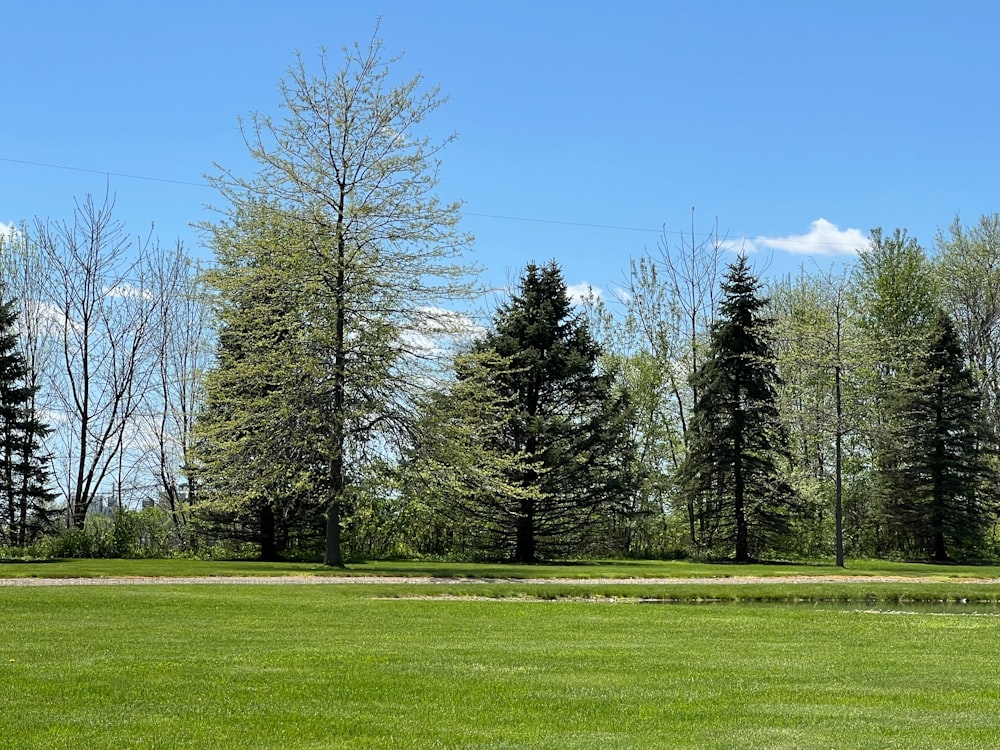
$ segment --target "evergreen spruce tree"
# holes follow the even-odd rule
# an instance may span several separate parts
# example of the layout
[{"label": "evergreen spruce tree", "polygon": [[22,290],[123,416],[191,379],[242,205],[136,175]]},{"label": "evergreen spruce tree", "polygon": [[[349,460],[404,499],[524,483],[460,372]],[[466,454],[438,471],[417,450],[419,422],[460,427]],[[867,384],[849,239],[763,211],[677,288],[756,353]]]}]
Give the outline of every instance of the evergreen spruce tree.
[{"label": "evergreen spruce tree", "polygon": [[708,356],[692,381],[699,394],[690,425],[689,450],[680,471],[682,485],[696,506],[698,548],[704,553],[734,555],[736,562],[746,562],[767,549],[779,547],[788,531],[794,496],[779,464],[788,457],[786,434],[778,417],[775,388],[779,382],[771,340],[772,321],[762,313],[769,301],[759,295],[759,282],[752,274],[744,255],[729,268],[722,285],[723,297],[718,320],[712,328]]},{"label": "evergreen spruce tree", "polygon": [[492,520],[494,553],[523,563],[580,551],[615,500],[630,491],[634,452],[626,429],[624,396],[615,396],[610,376],[598,370],[599,349],[582,314],[575,313],[560,269],[554,261],[542,266],[529,263],[514,296],[495,314],[494,327],[475,347],[465,366],[488,367],[490,402],[504,406],[502,429],[491,431],[485,445],[494,455],[507,456],[506,462],[491,462],[504,478],[500,492],[482,492],[482,508]]},{"label": "evergreen spruce tree", "polygon": [[860,251],[857,266],[852,276],[851,306],[858,333],[856,366],[852,382],[857,396],[849,406],[857,426],[851,441],[870,476],[858,473],[856,487],[869,487],[857,493],[848,512],[854,532],[862,532],[861,539],[869,554],[882,555],[899,550],[906,544],[894,533],[889,504],[892,499],[894,478],[901,470],[897,440],[901,425],[898,419],[898,397],[912,386],[910,378],[915,363],[927,349],[928,336],[940,302],[938,280],[924,248],[903,229],[885,233],[876,228],[872,230],[868,247]]},{"label": "evergreen spruce tree", "polygon": [[951,318],[940,310],[932,324],[926,353],[913,366],[907,386],[899,391],[890,404],[898,426],[894,436],[892,469],[888,474],[886,506],[890,528],[902,551],[946,562],[954,551],[971,556],[981,552],[986,534],[996,515],[996,504],[987,498],[983,482],[989,475],[986,447],[988,443],[979,389],[968,367]]},{"label": "evergreen spruce tree", "polygon": [[0,281],[0,513],[0,541],[15,546],[24,547],[55,528],[58,511],[51,506],[55,496],[50,487],[50,477],[41,442],[52,429],[38,419],[35,406],[36,386],[31,384],[31,374],[18,347],[15,304],[6,298],[5,285]]},{"label": "evergreen spruce tree", "polygon": [[205,374],[203,406],[195,422],[191,472],[197,517],[209,535],[259,543],[261,559],[278,559],[289,547],[317,542],[323,536],[322,497],[326,475],[321,428],[322,409],[315,406],[315,385],[322,380],[322,368],[311,348],[310,328],[304,324],[301,299],[309,279],[296,250],[300,241],[294,222],[266,206],[241,206],[239,231],[215,235],[217,266],[205,275],[216,291],[215,304],[219,329],[215,366]]}]

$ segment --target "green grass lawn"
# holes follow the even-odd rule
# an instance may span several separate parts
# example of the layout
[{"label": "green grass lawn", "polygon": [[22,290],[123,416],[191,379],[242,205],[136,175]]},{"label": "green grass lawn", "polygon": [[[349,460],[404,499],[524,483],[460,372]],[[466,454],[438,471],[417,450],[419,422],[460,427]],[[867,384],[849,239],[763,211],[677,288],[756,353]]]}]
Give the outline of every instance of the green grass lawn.
[{"label": "green grass lawn", "polygon": [[407,598],[452,589],[371,584],[347,586],[0,587],[0,746],[14,748],[210,748],[759,748],[995,748],[1000,746],[998,663],[999,617],[964,613],[889,614],[867,605],[642,604],[636,601]]},{"label": "green grass lawn", "polygon": [[23,562],[0,559],[0,577],[68,577],[179,576],[344,575],[431,576],[453,578],[629,578],[761,576],[778,578],[791,575],[839,575],[933,577],[945,581],[963,578],[1000,578],[1000,566],[916,564],[866,560],[850,560],[845,569],[836,568],[832,563],[802,564],[758,564],[744,565],[697,563],[682,561],[604,561],[570,562],[533,565],[432,562],[422,561],[377,561],[353,563],[343,570],[329,568],[317,563],[290,562],[270,563],[247,561],[211,561],[184,559],[79,559]]}]

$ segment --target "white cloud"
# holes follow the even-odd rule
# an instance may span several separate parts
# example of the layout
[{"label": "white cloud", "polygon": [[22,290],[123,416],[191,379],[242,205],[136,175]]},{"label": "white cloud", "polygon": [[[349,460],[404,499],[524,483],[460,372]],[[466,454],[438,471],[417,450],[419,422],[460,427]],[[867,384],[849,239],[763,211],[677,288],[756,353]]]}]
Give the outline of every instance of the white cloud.
[{"label": "white cloud", "polygon": [[65,312],[54,304],[31,299],[23,303],[29,318],[33,321],[39,335],[44,336],[60,337],[67,328],[72,331],[78,332],[82,329],[80,325],[73,321],[68,319]]},{"label": "white cloud", "polygon": [[156,300],[156,296],[150,291],[134,285],[120,282],[112,286],[106,287],[104,291],[105,296],[126,299],[138,299],[148,301]]},{"label": "white cloud", "polygon": [[596,299],[603,299],[603,289],[594,286],[587,282],[567,286],[567,292],[574,304],[582,304],[591,298]]},{"label": "white cloud", "polygon": [[832,223],[820,217],[811,223],[809,232],[799,235],[792,235],[784,237],[756,237],[750,243],[755,249],[766,248],[797,254],[814,255],[853,255],[870,244],[867,236],[858,229],[850,228],[842,230]]},{"label": "white cloud", "polygon": [[724,251],[735,255],[750,254],[756,253],[758,249],[754,240],[747,238],[741,238],[739,239],[725,239],[719,242],[719,248]]},{"label": "white cloud", "polygon": [[440,334],[457,336],[476,335],[480,334],[483,330],[468,314],[430,306],[418,308],[414,321],[414,326],[427,334]]},{"label": "white cloud", "polygon": [[13,237],[16,231],[16,227],[12,224],[6,224],[0,221],[0,239],[6,240]]},{"label": "white cloud", "polygon": [[633,297],[632,293],[626,288],[619,285],[615,285],[611,292],[614,300],[623,304],[627,304],[632,301]]},{"label": "white cloud", "polygon": [[70,423],[69,414],[64,410],[41,408],[35,413],[38,420],[50,426],[64,425]]},{"label": "white cloud", "polygon": [[459,347],[466,346],[484,333],[485,329],[467,314],[434,307],[423,307],[418,310],[405,329],[400,334],[400,341],[405,350],[413,355],[421,357],[440,357]]}]

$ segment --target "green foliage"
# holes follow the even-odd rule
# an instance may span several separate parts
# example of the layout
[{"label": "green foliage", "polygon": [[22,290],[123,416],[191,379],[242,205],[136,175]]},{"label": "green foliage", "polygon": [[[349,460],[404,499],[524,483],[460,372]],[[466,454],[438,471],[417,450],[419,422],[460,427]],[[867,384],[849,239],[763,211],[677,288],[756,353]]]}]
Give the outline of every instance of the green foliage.
[{"label": "green foliage", "polygon": [[176,529],[169,515],[159,508],[149,507],[139,511],[116,509],[111,515],[89,514],[84,526],[74,526],[44,538],[30,549],[33,555],[43,558],[55,559],[98,558],[130,559],[143,558],[166,558],[175,555],[179,548],[176,537]]},{"label": "green foliage", "polygon": [[412,533],[421,533],[425,519],[414,521],[415,509],[409,506],[404,496],[399,472],[385,462],[375,461],[363,477],[349,489],[348,519],[344,531],[344,549],[348,559],[383,559],[403,556],[413,551]]},{"label": "green foliage", "polygon": [[692,378],[703,362],[716,309],[716,297],[726,251],[715,230],[695,239],[693,209],[691,235],[671,244],[665,231],[658,243],[658,252],[631,261],[623,294],[615,295],[622,314],[616,318],[599,298],[590,301],[595,332],[605,351],[604,365],[616,375],[616,382],[628,395],[631,406],[628,417],[629,430],[636,446],[638,471],[636,492],[621,499],[613,517],[604,553],[674,556],[692,552],[695,547],[695,507],[678,487],[677,472],[686,455],[691,412],[699,397]]},{"label": "green foliage", "polygon": [[883,552],[895,545],[888,537],[885,500],[892,492],[890,477],[895,468],[895,433],[899,426],[891,403],[896,393],[908,387],[907,380],[916,360],[926,348],[926,338],[939,306],[940,287],[924,248],[903,230],[896,229],[890,236],[878,229],[873,229],[869,246],[860,253],[852,284],[851,308],[859,329],[856,408],[857,444],[872,475],[868,483],[872,490],[866,501],[872,506],[863,513],[879,527],[880,535],[874,538],[871,550]]},{"label": "green foliage", "polygon": [[872,365],[883,381],[905,371],[933,322],[939,305],[940,288],[932,266],[923,247],[903,230],[897,229],[888,237],[879,229],[872,229],[869,246],[860,253],[855,281],[853,305],[858,314],[860,327],[867,334]]},{"label": "green foliage", "polygon": [[858,326],[849,301],[849,272],[828,272],[810,276],[802,272],[795,279],[774,285],[772,293],[779,372],[779,410],[788,431],[794,469],[791,483],[802,500],[802,513],[796,521],[794,535],[801,555],[812,556],[832,553],[839,564],[843,562],[846,538],[869,525],[863,523],[845,528],[845,497],[858,489],[859,483],[871,477],[866,455],[859,462],[854,435],[860,420],[857,375],[860,366]]},{"label": "green foliage", "polygon": [[676,469],[684,454],[683,435],[677,424],[675,413],[670,406],[672,385],[661,360],[647,351],[640,350],[630,354],[604,354],[600,361],[601,370],[612,378],[614,392],[622,405],[622,414],[630,443],[635,446],[635,465],[632,491],[620,493],[611,507],[603,529],[597,538],[598,547],[593,552],[598,556],[655,557],[675,557],[687,548],[686,525],[680,515],[669,511],[680,504],[676,483]]},{"label": "green foliage", "polygon": [[[342,67],[333,71],[322,53],[316,74],[308,72],[299,56],[280,85],[283,119],[253,114],[243,133],[258,172],[247,180],[227,172],[212,181],[234,210],[224,222],[208,227],[217,246],[234,245],[236,257],[256,262],[277,279],[275,294],[294,292],[278,306],[295,324],[288,331],[300,340],[293,350],[269,354],[266,345],[253,353],[274,359],[258,364],[263,377],[249,384],[252,391],[278,400],[263,412],[266,420],[280,419],[270,435],[274,440],[249,457],[262,467],[263,476],[249,476],[231,495],[256,506],[263,543],[268,541],[275,499],[295,495],[300,506],[319,505],[325,512],[325,558],[329,565],[342,565],[342,514],[349,512],[353,492],[370,462],[392,446],[408,416],[408,408],[423,353],[417,343],[429,324],[446,319],[439,305],[468,296],[469,288],[461,255],[470,238],[458,231],[458,204],[443,204],[436,196],[439,145],[420,133],[423,121],[444,102],[435,88],[422,92],[420,76],[395,84],[377,37],[366,47],[345,48]],[[280,242],[259,244],[261,224],[257,206],[275,214],[262,223],[281,228]],[[223,305],[232,305],[238,284],[221,289]],[[267,557],[280,552],[274,545],[263,552]],[[280,385],[267,381],[280,375],[286,378]]]},{"label": "green foliage", "polygon": [[60,558],[88,558],[100,556],[97,553],[98,545],[93,534],[88,532],[83,526],[73,526],[46,540],[44,551],[45,557]]},{"label": "green foliage", "polygon": [[238,209],[234,225],[215,231],[215,250],[218,264],[205,278],[217,290],[216,311],[219,327],[216,365],[205,375],[205,403],[196,421],[191,466],[196,494],[194,512],[209,537],[247,539],[260,543],[262,557],[272,559],[285,552],[292,539],[321,534],[319,499],[329,484],[325,413],[318,392],[325,368],[311,333],[315,325],[304,310],[310,271],[299,248],[308,239],[299,233],[301,225],[268,205],[244,204]]},{"label": "green foliage", "polygon": [[[614,392],[611,376],[599,371],[600,351],[582,314],[574,312],[560,268],[553,262],[541,267],[529,263],[514,296],[496,312],[493,329],[474,345],[472,355],[459,361],[456,410],[448,409],[435,422],[444,425],[444,454],[433,457],[438,466],[455,464],[453,496],[458,515],[465,517],[493,554],[520,562],[581,552],[599,521],[607,516],[614,503],[633,492],[634,450],[626,425],[627,396]],[[459,446],[473,446],[473,451],[454,450]]]},{"label": "green foliage", "polygon": [[982,390],[984,412],[996,431],[1000,424],[1000,292],[1000,214],[981,215],[978,222],[966,228],[957,215],[946,233],[939,232],[936,239],[937,250],[934,265],[941,291],[942,303],[951,316],[970,367]]},{"label": "green foliage", "polygon": [[735,556],[736,561],[744,562],[767,551],[787,548],[795,498],[788,481],[786,432],[778,417],[776,388],[779,382],[772,345],[772,320],[762,314],[768,302],[758,294],[760,284],[750,271],[746,256],[741,256],[727,271],[719,317],[713,329],[707,358],[693,380],[700,395],[692,416],[687,456],[681,470],[682,484],[696,506],[696,540],[701,553]]},{"label": "green foliage", "polygon": [[903,552],[918,556],[928,555],[939,561],[949,560],[951,551],[976,558],[982,552],[989,527],[996,515],[997,502],[988,496],[985,481],[989,474],[986,454],[991,442],[981,412],[980,392],[968,368],[950,316],[942,310],[930,329],[927,351],[913,366],[906,383],[890,400],[897,427],[886,475],[888,493],[886,504],[890,532]]},{"label": "green foliage", "polygon": [[[0,543],[26,547],[54,530],[56,511],[52,506],[55,495],[50,488],[51,480],[47,457],[41,445],[44,439],[52,429],[38,418],[36,403],[38,387],[19,346],[17,314],[14,301],[8,299],[6,281],[0,276]],[[0,253],[5,250],[0,240]]]},{"label": "green foliage", "polygon": [[512,359],[491,351],[476,351],[455,356],[455,379],[440,390],[428,393],[420,405],[420,419],[415,423],[407,456],[400,473],[408,502],[424,526],[413,539],[415,551],[422,554],[509,557],[513,549],[517,518],[523,504],[541,500],[540,488],[523,484],[519,479],[530,471],[545,471],[537,458],[522,450],[512,449],[504,442],[515,426],[519,406],[515,395],[504,388],[502,377],[513,369]]}]

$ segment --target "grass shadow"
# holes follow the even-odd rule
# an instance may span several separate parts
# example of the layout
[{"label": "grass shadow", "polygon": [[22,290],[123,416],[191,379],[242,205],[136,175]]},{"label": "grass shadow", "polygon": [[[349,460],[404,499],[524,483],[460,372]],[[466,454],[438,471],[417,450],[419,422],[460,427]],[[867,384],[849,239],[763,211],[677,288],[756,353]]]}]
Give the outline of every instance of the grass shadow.
[{"label": "grass shadow", "polygon": [[0,565],[8,565],[29,564],[34,565],[38,564],[61,563],[66,562],[66,559],[60,558],[30,559],[4,559],[0,558]]}]

